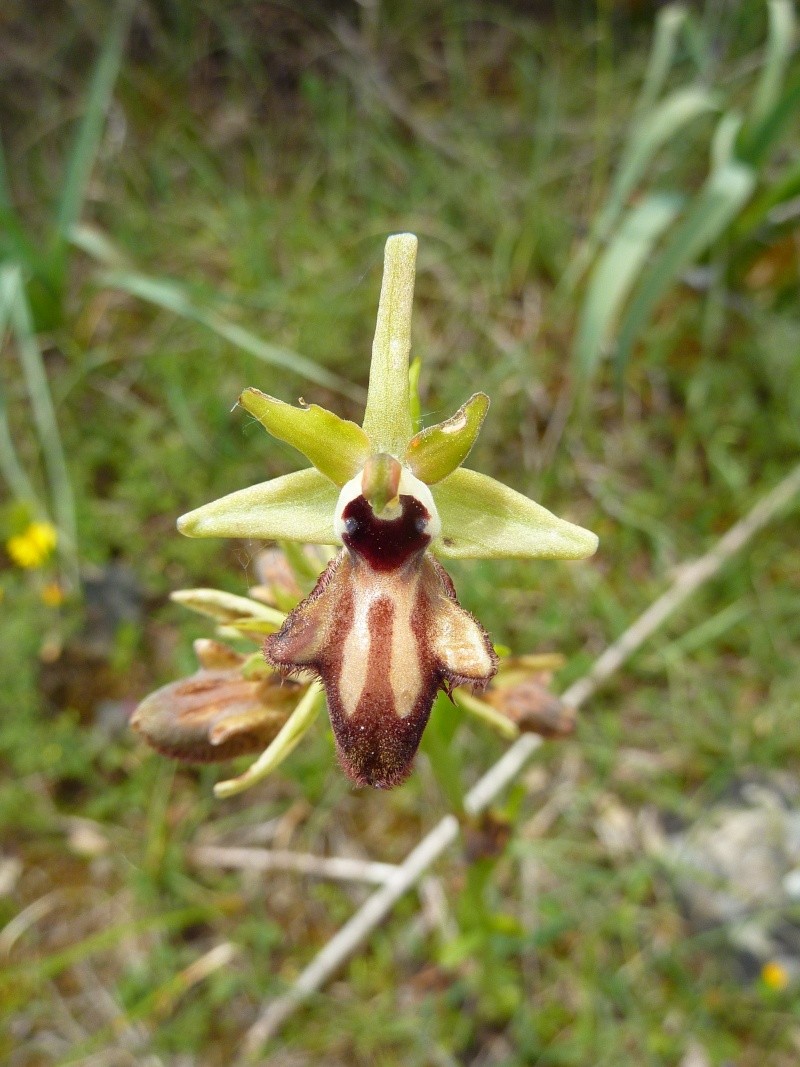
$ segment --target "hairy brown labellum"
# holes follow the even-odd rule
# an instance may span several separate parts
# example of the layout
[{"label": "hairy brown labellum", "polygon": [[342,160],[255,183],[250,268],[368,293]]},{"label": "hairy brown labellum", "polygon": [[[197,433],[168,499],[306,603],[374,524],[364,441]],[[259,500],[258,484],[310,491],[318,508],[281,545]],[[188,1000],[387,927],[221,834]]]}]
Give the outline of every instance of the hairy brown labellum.
[{"label": "hairy brown labellum", "polygon": [[279,632],[267,638],[264,651],[270,664],[285,670],[309,670],[319,676],[324,685],[340,761],[348,776],[358,784],[390,789],[408,777],[437,690],[461,684],[483,687],[496,671],[496,656],[487,635],[478,622],[458,604],[452,582],[440,564],[427,553],[429,514],[417,496],[400,494],[391,518],[377,518],[365,496],[355,496],[342,510],[344,550],[328,565],[311,594],[289,616]]}]

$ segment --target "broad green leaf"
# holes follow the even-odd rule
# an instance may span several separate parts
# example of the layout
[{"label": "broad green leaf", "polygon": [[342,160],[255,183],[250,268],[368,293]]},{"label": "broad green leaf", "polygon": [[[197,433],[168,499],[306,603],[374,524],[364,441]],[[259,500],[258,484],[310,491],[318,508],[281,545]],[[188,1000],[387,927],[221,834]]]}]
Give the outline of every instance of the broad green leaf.
[{"label": "broad green leaf", "polygon": [[[765,222],[778,225],[785,220],[781,217],[784,213],[779,207],[789,201],[793,201],[800,193],[800,159],[797,159],[781,177],[761,192],[736,221],[733,234],[735,240],[746,236]],[[788,218],[795,218],[791,211],[786,212]],[[786,209],[791,209],[792,204],[786,204]]]},{"label": "broad green leaf", "polygon": [[314,362],[291,350],[268,343],[237,324],[230,322],[218,314],[198,307],[193,303],[183,287],[172,281],[128,271],[107,271],[100,275],[101,284],[122,291],[205,327],[235,346],[249,353],[269,365],[286,368],[320,385],[356,399],[362,399],[362,391]]},{"label": "broad green leaf", "polygon": [[324,703],[324,692],[320,683],[315,681],[310,686],[276,737],[256,761],[239,777],[218,783],[214,788],[215,796],[223,798],[230,797],[243,791],[260,781],[275,769],[294,749],[313,723]]},{"label": "broad green leaf", "polygon": [[676,217],[682,204],[681,197],[665,194],[656,194],[647,197],[625,215],[615,237],[598,260],[591,275],[581,312],[574,349],[574,357],[579,375],[584,381],[594,372],[609,342],[619,313],[644,265],[648,261],[657,242]]},{"label": "broad green leaf", "polygon": [[778,143],[788,127],[797,122],[797,115],[800,108],[800,70],[793,77],[771,109],[760,123],[743,132],[738,149],[738,154],[743,161],[755,167],[760,167],[765,163],[773,147]]},{"label": "broad green leaf", "polygon": [[175,591],[170,595],[170,599],[189,609],[222,623],[237,623],[245,619],[261,621],[281,626],[285,620],[285,614],[269,606],[248,598],[211,588],[197,588]]},{"label": "broad green leaf", "polygon": [[596,535],[578,526],[558,518],[533,501],[490,477],[465,468],[460,468],[431,490],[442,522],[442,533],[434,548],[439,555],[452,558],[528,558],[581,559],[593,555],[599,542]]},{"label": "broad green leaf", "polygon": [[764,120],[777,102],[787,65],[791,57],[795,34],[795,15],[792,0],[770,0],[768,5],[769,17],[768,39],[765,58],[754,97],[750,120],[754,125]]},{"label": "broad green leaf", "polygon": [[664,248],[642,280],[625,316],[620,330],[616,359],[619,372],[624,367],[636,340],[659,301],[684,270],[712,245],[748,199],[755,185],[756,177],[753,169],[738,162],[732,162],[713,171],[705,185],[697,195],[673,232]]},{"label": "broad green leaf", "polygon": [[333,526],[333,518],[338,496],[337,488],[315,468],[296,472],[235,492],[201,507],[179,518],[177,523],[179,531],[190,537],[234,537],[294,541],[318,544],[333,544],[337,542]]},{"label": "broad green leaf", "polygon": [[425,429],[415,435],[408,446],[404,461],[418,478],[429,485],[439,482],[450,474],[466,460],[477,438],[490,403],[488,396],[483,393],[476,393],[448,420]]},{"label": "broad green leaf", "polygon": [[247,388],[240,396],[239,403],[244,409],[257,418],[270,434],[297,449],[323,474],[340,487],[356,475],[370,455],[370,443],[364,431],[354,423],[343,419],[328,410],[317,405],[294,407],[253,388]]},{"label": "broad green leaf", "polygon": [[78,221],[90,175],[101,141],[105,122],[122,58],[123,50],[136,0],[119,0],[114,7],[108,32],[92,78],[78,134],[67,165],[56,217],[56,230],[59,241],[65,241],[72,226]]},{"label": "broad green leaf", "polygon": [[[8,419],[4,385],[0,382],[0,471],[17,500],[29,503],[42,518],[46,513],[19,457],[11,433]],[[16,286],[8,283],[12,275],[0,276],[0,352],[2,347],[11,314],[11,305],[15,296]]]},{"label": "broad green leaf", "polygon": [[384,269],[372,355],[368,392],[363,428],[376,452],[386,452],[398,457],[402,456],[413,434],[410,401],[409,376],[409,360],[412,310],[416,264],[417,238],[411,233],[389,236],[385,246]]}]

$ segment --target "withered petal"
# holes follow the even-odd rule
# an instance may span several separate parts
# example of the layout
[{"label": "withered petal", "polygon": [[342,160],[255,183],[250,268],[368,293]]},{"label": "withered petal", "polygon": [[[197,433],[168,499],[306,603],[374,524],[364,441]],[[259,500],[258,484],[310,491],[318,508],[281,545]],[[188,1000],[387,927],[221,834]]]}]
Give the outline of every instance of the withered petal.
[{"label": "withered petal", "polygon": [[250,679],[243,678],[238,669],[220,670],[201,669],[194,675],[165,686],[148,696],[135,710],[130,723],[146,742],[163,754],[172,758],[194,763],[221,762],[237,756],[262,751],[276,735],[288,717],[301,690],[296,684],[281,685],[277,677]]}]

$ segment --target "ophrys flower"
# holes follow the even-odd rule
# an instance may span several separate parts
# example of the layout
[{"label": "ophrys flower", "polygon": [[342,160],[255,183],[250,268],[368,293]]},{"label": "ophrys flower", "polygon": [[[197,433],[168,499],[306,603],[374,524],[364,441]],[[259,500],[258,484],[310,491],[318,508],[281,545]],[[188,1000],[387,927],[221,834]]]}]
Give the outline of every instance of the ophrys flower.
[{"label": "ophrys flower", "polygon": [[454,586],[437,558],[585,558],[596,550],[597,538],[493,479],[462,467],[480,430],[490,400],[478,392],[449,420],[415,433],[409,382],[410,329],[417,241],[412,234],[400,234],[388,239],[364,421],[362,428],[316,405],[291,406],[251,388],[244,391],[239,402],[274,436],[298,448],[313,466],[234,493],[181,517],[178,529],[191,536],[247,537],[341,546],[308,597],[291,612],[277,633],[268,636],[263,649],[268,662],[282,672],[310,672],[322,681],[342,766],[356,783],[390,788],[408,775],[437,690],[462,685],[484,687],[496,671],[496,656],[484,628],[458,604]]}]

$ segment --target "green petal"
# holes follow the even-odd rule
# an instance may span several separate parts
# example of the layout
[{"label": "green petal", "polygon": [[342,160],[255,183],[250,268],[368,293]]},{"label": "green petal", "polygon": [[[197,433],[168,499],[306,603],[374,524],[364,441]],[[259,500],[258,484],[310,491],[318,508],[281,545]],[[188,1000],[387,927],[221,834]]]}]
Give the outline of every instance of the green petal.
[{"label": "green petal", "polygon": [[580,559],[590,556],[595,552],[598,542],[596,535],[578,526],[558,518],[536,503],[492,478],[461,467],[432,489],[442,523],[442,533],[434,548],[439,555],[452,558],[527,558]]},{"label": "green petal", "polygon": [[257,418],[270,434],[297,449],[323,474],[340,487],[352,478],[364,465],[371,451],[368,437],[360,427],[317,405],[294,407],[253,388],[247,388],[240,396],[239,403],[244,409]]},{"label": "green petal", "polygon": [[221,623],[231,623],[247,619],[255,619],[273,624],[279,629],[287,617],[283,612],[254,600],[216,589],[204,588],[196,588],[176,591],[170,594],[170,599],[193,611],[212,618]]},{"label": "green petal", "polygon": [[412,234],[405,233],[392,236],[386,241],[384,269],[372,355],[368,393],[363,428],[376,452],[386,452],[398,457],[402,456],[413,434],[410,404],[409,375],[410,334],[416,262],[417,238]]},{"label": "green petal", "polygon": [[331,481],[313,468],[290,474],[235,492],[192,511],[178,519],[178,529],[189,537],[234,537],[294,541],[318,544],[337,544],[332,521],[339,493]]},{"label": "green petal", "polygon": [[313,682],[300,701],[276,737],[256,761],[239,777],[218,783],[214,788],[215,796],[222,798],[227,798],[243,791],[260,781],[275,769],[294,749],[313,723],[324,703],[324,692],[319,682]]},{"label": "green petal", "polygon": [[478,435],[489,406],[489,397],[483,393],[476,393],[448,420],[425,429],[414,436],[409,445],[404,460],[417,478],[430,485],[441,481],[459,467],[468,456]]}]

